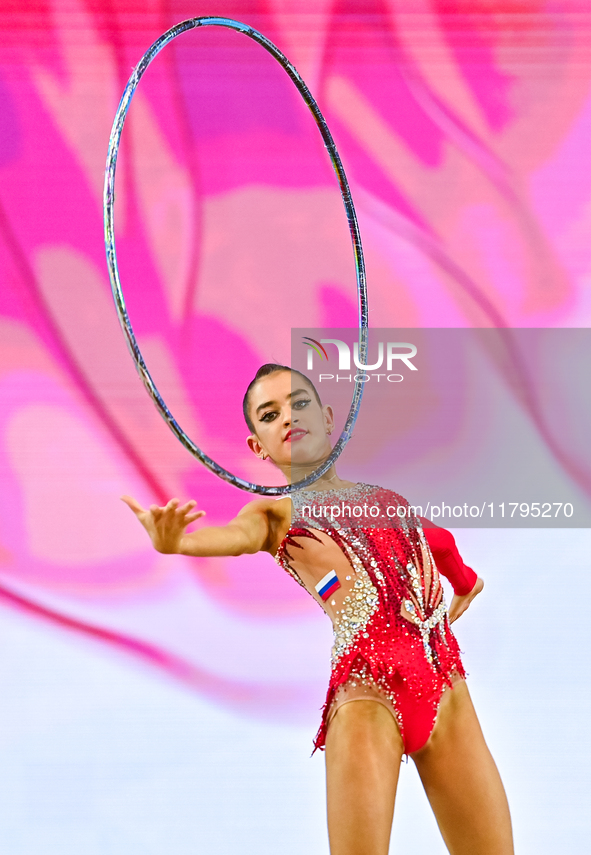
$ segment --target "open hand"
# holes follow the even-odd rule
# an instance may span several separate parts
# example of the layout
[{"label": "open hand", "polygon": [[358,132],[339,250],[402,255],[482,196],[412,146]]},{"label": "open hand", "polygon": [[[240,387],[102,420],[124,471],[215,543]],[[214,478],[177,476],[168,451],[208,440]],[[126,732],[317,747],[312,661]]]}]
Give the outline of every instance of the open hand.
[{"label": "open hand", "polygon": [[452,623],[460,617],[468,608],[474,598],[483,590],[484,584],[483,580],[478,578],[472,590],[467,595],[454,595],[448,612],[449,623]]},{"label": "open hand", "polygon": [[132,497],[126,495],[121,497],[122,501],[131,509],[148,533],[155,549],[162,553],[179,553],[181,542],[188,524],[205,515],[205,511],[193,511],[196,505],[196,501],[192,500],[181,506],[177,498],[171,499],[164,508],[153,504],[147,511]]}]

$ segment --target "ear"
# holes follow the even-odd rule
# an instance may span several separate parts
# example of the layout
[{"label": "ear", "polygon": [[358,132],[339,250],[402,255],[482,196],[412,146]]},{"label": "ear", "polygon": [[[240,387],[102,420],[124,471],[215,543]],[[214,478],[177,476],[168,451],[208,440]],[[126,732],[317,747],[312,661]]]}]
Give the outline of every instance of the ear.
[{"label": "ear", "polygon": [[326,433],[330,435],[334,430],[335,425],[334,414],[332,408],[328,405],[322,407],[324,417],[325,427]]},{"label": "ear", "polygon": [[259,458],[263,460],[267,459],[268,455],[264,450],[257,436],[255,435],[249,435],[246,440],[248,446],[253,453]]}]

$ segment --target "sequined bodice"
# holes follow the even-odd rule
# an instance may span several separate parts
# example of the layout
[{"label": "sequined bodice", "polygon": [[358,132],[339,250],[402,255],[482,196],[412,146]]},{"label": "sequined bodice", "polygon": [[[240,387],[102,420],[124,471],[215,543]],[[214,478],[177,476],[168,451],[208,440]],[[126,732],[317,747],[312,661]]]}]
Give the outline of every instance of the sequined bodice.
[{"label": "sequined bodice", "polygon": [[[344,490],[304,491],[292,494],[292,520],[290,528],[279,548],[276,559],[322,606],[333,622],[335,634],[333,663],[362,638],[369,638],[368,625],[381,617],[384,631],[407,630],[410,623],[421,638],[427,659],[432,662],[433,654],[430,641],[432,630],[443,622],[446,612],[440,580],[420,523],[405,499],[391,490],[366,484],[357,484]],[[331,577],[334,585],[330,596],[323,600],[318,588],[326,578],[329,591]]]}]

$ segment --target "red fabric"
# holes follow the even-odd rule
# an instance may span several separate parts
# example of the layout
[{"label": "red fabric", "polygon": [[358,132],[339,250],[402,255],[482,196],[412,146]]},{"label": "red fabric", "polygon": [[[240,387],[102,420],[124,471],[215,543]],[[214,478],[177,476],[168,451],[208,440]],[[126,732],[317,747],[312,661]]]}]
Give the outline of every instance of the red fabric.
[{"label": "red fabric", "polygon": [[[372,683],[388,699],[394,708],[407,754],[417,750],[427,741],[434,725],[442,693],[456,676],[465,677],[457,642],[450,628],[442,598],[443,594],[438,567],[460,591],[470,590],[477,576],[461,561],[452,534],[428,523],[424,530],[428,546],[432,537],[437,555],[429,556],[421,536],[422,525],[404,498],[384,488],[361,484],[347,490],[320,493],[308,492],[303,500],[294,493],[292,525],[277,553],[277,561],[306,588],[292,565],[296,554],[305,552],[306,543],[318,530],[328,534],[342,549],[354,571],[359,571],[349,553],[353,552],[374,587],[378,604],[366,625],[351,634],[350,642],[333,653],[332,671],[321,724],[314,743],[316,749],[324,748],[333,700],[339,687],[351,680]],[[318,513],[304,518],[299,503],[319,509],[338,503],[381,508],[380,521],[373,524],[347,517],[335,525],[328,516]],[[417,620],[426,628],[424,632],[402,613],[410,606]],[[317,570],[320,579],[327,570],[319,566]]]},{"label": "red fabric", "polygon": [[[366,546],[364,566],[380,594],[380,606],[367,626],[367,637],[360,631],[351,647],[333,665],[321,725],[314,742],[315,748],[324,749],[331,706],[337,688],[362,670],[388,696],[397,712],[397,719],[407,755],[426,744],[434,725],[441,696],[445,687],[452,686],[453,674],[465,677],[458,644],[446,618],[428,636],[433,659],[428,661],[421,635],[417,627],[400,614],[401,602],[411,595],[411,588],[397,568],[408,560],[408,546],[399,526],[387,529],[368,529],[364,531]],[[435,572],[428,586],[421,572],[425,606],[420,612],[421,618],[427,619],[441,602],[442,593],[441,584]],[[373,561],[383,576],[377,576]],[[395,554],[399,563],[392,560]]]},{"label": "red fabric", "polygon": [[447,529],[437,526],[425,517],[419,517],[423,527],[423,531],[428,542],[438,569],[450,582],[455,593],[459,595],[466,595],[473,589],[478,577],[474,570],[464,563],[457,548],[454,537]]}]

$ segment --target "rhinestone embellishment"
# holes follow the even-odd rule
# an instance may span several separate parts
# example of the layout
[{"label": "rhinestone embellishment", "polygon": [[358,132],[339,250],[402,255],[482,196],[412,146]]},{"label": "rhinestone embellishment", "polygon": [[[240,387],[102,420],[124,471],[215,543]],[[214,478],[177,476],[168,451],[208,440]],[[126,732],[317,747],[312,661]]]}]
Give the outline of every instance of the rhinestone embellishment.
[{"label": "rhinestone embellishment", "polygon": [[353,644],[358,633],[363,633],[363,637],[369,637],[365,630],[369,621],[378,608],[379,602],[378,592],[365,569],[358,555],[348,548],[349,557],[355,569],[355,581],[351,589],[351,593],[344,598],[344,608],[340,614],[336,616],[333,627],[334,631],[334,641],[332,649],[332,660],[333,666],[338,660]]}]

